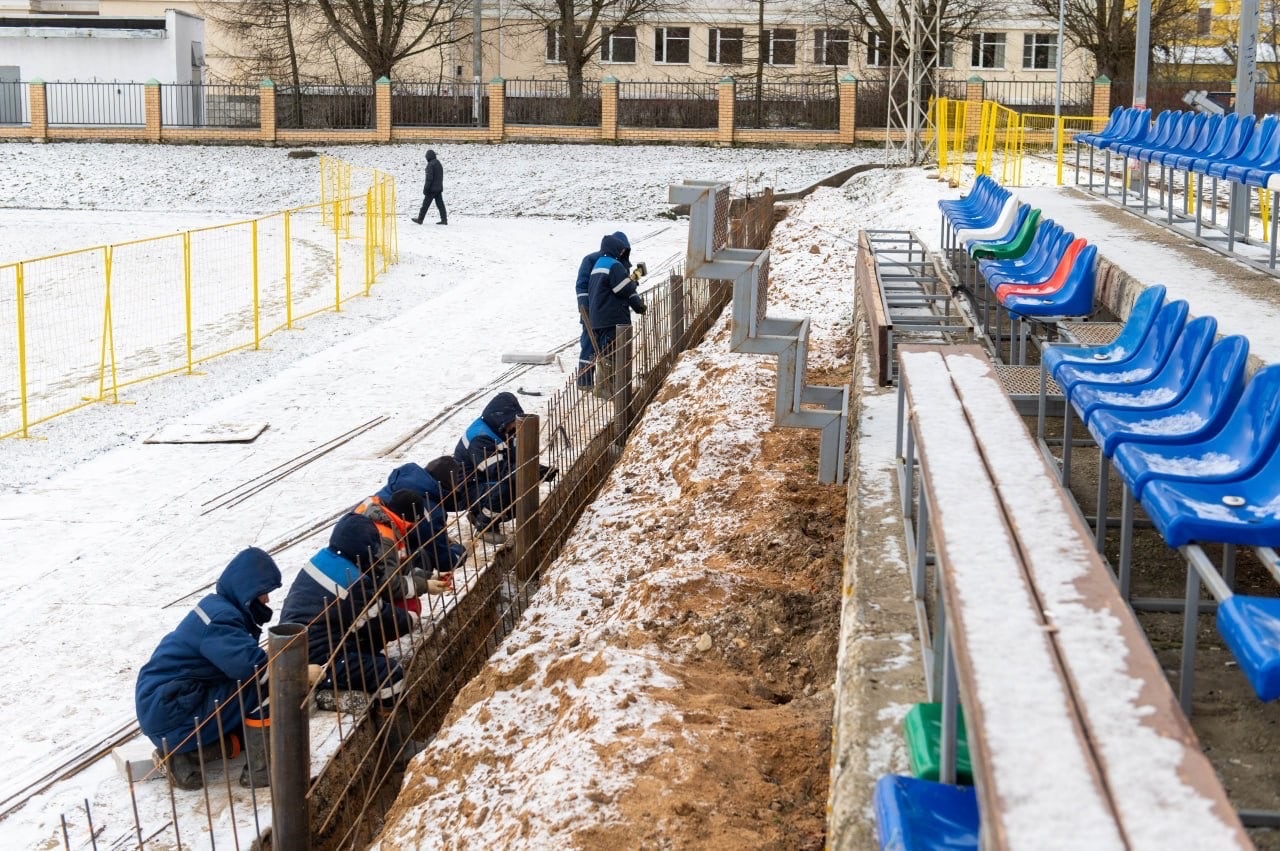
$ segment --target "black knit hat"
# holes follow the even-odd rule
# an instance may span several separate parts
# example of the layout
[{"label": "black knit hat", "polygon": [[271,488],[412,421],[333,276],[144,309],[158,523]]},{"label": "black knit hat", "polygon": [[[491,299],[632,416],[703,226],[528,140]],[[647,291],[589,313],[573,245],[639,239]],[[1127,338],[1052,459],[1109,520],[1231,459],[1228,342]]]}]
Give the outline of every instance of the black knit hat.
[{"label": "black knit hat", "polygon": [[350,513],[340,519],[332,531],[328,547],[332,551],[354,563],[362,571],[366,570],[379,558],[381,547],[381,536],[374,522],[365,515]]},{"label": "black knit hat", "polygon": [[402,520],[415,522],[423,518],[426,512],[426,507],[423,494],[408,488],[402,488],[394,491],[385,506]]}]

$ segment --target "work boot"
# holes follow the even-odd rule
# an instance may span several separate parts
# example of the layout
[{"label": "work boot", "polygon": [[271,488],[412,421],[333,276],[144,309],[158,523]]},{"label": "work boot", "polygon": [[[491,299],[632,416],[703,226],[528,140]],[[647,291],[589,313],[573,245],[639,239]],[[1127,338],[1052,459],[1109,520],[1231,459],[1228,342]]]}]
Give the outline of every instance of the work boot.
[{"label": "work boot", "polygon": [[270,720],[261,720],[245,719],[243,731],[245,746],[246,762],[239,779],[239,784],[246,788],[267,788],[270,784],[269,766],[268,761]]},{"label": "work boot", "polygon": [[469,511],[468,515],[473,531],[473,536],[487,543],[494,545],[505,543],[506,537],[501,531],[499,518],[489,516],[482,509],[474,508]]},{"label": "work boot", "polygon": [[423,222],[423,218],[414,217],[410,220],[416,224],[421,225]]},{"label": "work boot", "polygon": [[192,791],[202,789],[204,785],[204,778],[201,770],[200,757],[197,751],[170,754],[167,761],[163,757],[160,751],[156,749],[152,756],[153,762],[160,770],[162,774],[169,777],[174,787],[184,790]]}]

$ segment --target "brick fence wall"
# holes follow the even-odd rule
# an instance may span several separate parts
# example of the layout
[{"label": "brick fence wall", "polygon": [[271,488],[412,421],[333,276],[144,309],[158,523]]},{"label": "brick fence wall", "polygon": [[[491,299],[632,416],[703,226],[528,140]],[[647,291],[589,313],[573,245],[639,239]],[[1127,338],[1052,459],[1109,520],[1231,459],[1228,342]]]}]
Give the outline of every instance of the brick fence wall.
[{"label": "brick fence wall", "polygon": [[[856,128],[857,79],[847,73],[838,82],[838,126],[830,130],[782,128],[744,128],[735,126],[736,81],[724,77],[717,86],[717,126],[702,128],[635,127],[619,126],[619,81],[607,76],[601,83],[601,121],[599,126],[507,125],[505,121],[506,83],[500,77],[488,83],[489,113],[487,126],[393,126],[391,82],[384,78],[375,86],[374,127],[348,130],[314,129],[284,129],[277,126],[275,84],[265,79],[259,87],[259,127],[217,127],[165,126],[162,121],[161,84],[152,79],[145,84],[144,126],[49,125],[45,82],[37,80],[29,83],[30,123],[25,126],[0,126],[0,139],[25,139],[37,141],[90,140],[189,143],[292,145],[418,141],[451,142],[557,141],[598,142],[650,142],[696,144],[730,147],[736,145],[776,145],[805,147],[851,145],[857,141],[878,142],[885,140],[886,128]],[[1104,77],[1095,84],[1094,109],[1105,116],[1110,102],[1110,83]],[[970,109],[980,106],[982,85],[978,78],[969,81]]]}]

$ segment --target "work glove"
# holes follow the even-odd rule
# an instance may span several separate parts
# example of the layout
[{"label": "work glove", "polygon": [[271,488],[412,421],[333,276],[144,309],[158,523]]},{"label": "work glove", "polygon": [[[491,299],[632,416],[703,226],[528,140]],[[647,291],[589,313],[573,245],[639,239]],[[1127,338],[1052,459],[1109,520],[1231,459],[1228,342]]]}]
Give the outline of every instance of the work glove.
[{"label": "work glove", "polygon": [[539,477],[541,481],[552,482],[558,473],[558,469],[556,467],[539,464]]},{"label": "work glove", "polygon": [[432,579],[427,582],[427,593],[434,595],[441,595],[452,588],[451,582],[446,582],[442,580]]},{"label": "work glove", "polygon": [[429,589],[431,580],[428,573],[421,569],[414,569],[407,575],[411,581],[413,592],[410,597],[419,597],[426,593],[430,593]]},{"label": "work glove", "polygon": [[647,306],[641,297],[637,294],[630,296],[629,303],[632,310],[639,315],[643,315],[647,311]]},{"label": "work glove", "polygon": [[323,666],[315,664],[309,664],[307,667],[307,680],[309,689],[314,688],[319,681],[323,678],[324,672]]},{"label": "work glove", "polygon": [[648,273],[646,264],[643,262],[637,262],[631,273],[632,280],[638,281]]}]

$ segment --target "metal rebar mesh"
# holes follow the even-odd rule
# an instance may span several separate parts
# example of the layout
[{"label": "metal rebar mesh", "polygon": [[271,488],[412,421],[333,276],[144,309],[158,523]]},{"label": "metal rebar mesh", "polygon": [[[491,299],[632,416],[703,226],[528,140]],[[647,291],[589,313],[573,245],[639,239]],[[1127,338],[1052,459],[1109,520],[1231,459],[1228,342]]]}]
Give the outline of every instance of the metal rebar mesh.
[{"label": "metal rebar mesh", "polygon": [[[468,547],[467,555],[453,570],[444,592],[419,597],[420,610],[404,634],[389,633],[380,620],[374,643],[384,645],[389,671],[399,671],[403,687],[395,687],[391,675],[378,682],[349,673],[342,689],[333,675],[342,639],[353,637],[362,627],[344,621],[336,601],[307,626],[327,639],[327,659],[317,659],[313,643],[311,663],[324,662],[329,676],[314,687],[307,701],[334,712],[329,735],[338,744],[308,789],[313,848],[346,848],[369,843],[379,830],[400,770],[391,749],[396,718],[414,741],[426,741],[439,729],[456,694],[484,665],[528,607],[543,572],[559,554],[578,520],[608,476],[646,404],[659,390],[682,351],[699,342],[732,297],[729,282],[672,276],[643,294],[649,309],[629,326],[620,326],[616,342],[606,350],[598,376],[599,393],[578,388],[575,375],[546,400],[527,447],[515,446],[510,491],[513,519],[508,530],[492,543],[455,512],[437,534]],[[178,810],[179,796],[193,793],[144,787],[136,776],[130,786],[134,814],[130,835],[191,845],[217,834],[218,847],[249,848],[270,825],[258,811],[268,803],[268,795],[232,788],[231,782],[205,788],[205,813],[212,811],[224,795],[252,811],[252,828],[242,812],[233,836],[226,837],[227,827]],[[379,577],[377,604],[390,606],[405,577],[397,567],[434,542],[399,537],[394,561],[389,548],[367,574]],[[717,200],[716,245],[730,243],[729,199],[726,191]],[[346,509],[322,519],[281,548],[328,530]],[[157,797],[170,800],[157,824]],[[553,478],[540,473],[547,467],[557,470]]]}]

